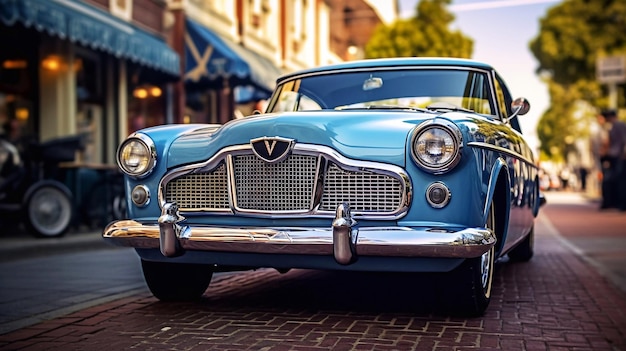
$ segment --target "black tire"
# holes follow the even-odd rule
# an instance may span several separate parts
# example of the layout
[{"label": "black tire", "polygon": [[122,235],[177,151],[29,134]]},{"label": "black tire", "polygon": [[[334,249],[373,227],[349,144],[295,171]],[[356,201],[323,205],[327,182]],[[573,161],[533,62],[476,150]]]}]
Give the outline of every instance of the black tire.
[{"label": "black tire", "polygon": [[508,253],[510,261],[519,262],[527,262],[533,257],[534,253],[534,225],[525,239]]},{"label": "black tire", "polygon": [[[490,303],[493,280],[493,274],[495,258],[495,249],[493,246],[491,249],[479,257],[468,259],[453,271],[444,277],[445,281],[440,296],[443,300],[439,301],[446,312],[454,315],[475,317],[483,315]],[[487,220],[486,227],[495,231],[495,211],[493,203]]]},{"label": "black tire", "polygon": [[59,237],[65,234],[72,222],[73,214],[73,202],[71,192],[61,183],[51,180],[34,183],[28,190],[26,195],[23,209],[26,228],[29,232],[38,237]]},{"label": "black tire", "polygon": [[155,297],[162,301],[191,301],[200,299],[208,287],[212,278],[213,272],[209,265],[195,264],[171,263],[148,261],[142,259],[141,261],[144,278],[150,290]]}]

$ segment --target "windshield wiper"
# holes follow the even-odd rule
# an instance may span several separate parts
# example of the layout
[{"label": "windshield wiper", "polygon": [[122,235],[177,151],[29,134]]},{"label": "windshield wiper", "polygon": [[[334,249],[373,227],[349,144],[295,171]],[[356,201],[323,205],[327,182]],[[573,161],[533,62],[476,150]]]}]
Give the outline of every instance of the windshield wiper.
[{"label": "windshield wiper", "polygon": [[369,106],[355,107],[347,107],[337,108],[337,110],[364,110],[362,109],[373,110],[377,109],[386,110],[403,110],[408,111],[425,112],[432,113],[433,111],[425,108],[421,108],[408,106],[392,105],[367,105]]},{"label": "windshield wiper", "polygon": [[426,108],[431,111],[439,111],[443,110],[450,111],[459,111],[464,112],[475,113],[475,111],[460,107],[456,105],[450,103],[444,102],[437,102],[427,106]]}]

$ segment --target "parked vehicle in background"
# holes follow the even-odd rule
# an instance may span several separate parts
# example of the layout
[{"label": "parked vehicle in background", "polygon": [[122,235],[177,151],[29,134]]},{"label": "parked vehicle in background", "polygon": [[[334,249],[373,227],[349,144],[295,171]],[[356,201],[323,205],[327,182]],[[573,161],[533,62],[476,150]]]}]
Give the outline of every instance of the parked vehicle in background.
[{"label": "parked vehicle in background", "polygon": [[103,232],[104,239],[114,244],[134,247],[140,257],[145,279],[152,293],[161,300],[187,300],[201,297],[215,271],[271,267],[281,271],[293,268],[394,272],[438,272],[445,283],[437,287],[443,303],[455,313],[482,315],[490,302],[495,260],[507,254],[512,260],[525,261],[533,256],[534,219],[542,203],[536,164],[532,153],[521,132],[517,118],[529,111],[529,103],[523,98],[513,100],[501,76],[488,64],[469,60],[441,58],[404,58],[355,61],[305,70],[280,76],[265,113],[235,120],[223,125],[169,125],[143,129],[129,136],[118,148],[118,164],[126,176],[129,219],[113,222]]},{"label": "parked vehicle in background", "polygon": [[[83,147],[80,136],[70,136],[51,140],[41,143],[32,143],[25,154],[14,156],[23,159],[0,177],[0,214],[3,220],[24,224],[28,232],[39,237],[59,237],[66,233],[72,223],[74,209],[72,192],[58,177],[58,163],[74,161],[76,151]],[[4,169],[5,164],[9,160],[0,158],[0,169]]]},{"label": "parked vehicle in background", "polygon": [[556,174],[544,171],[540,173],[540,190],[545,191],[553,191],[560,190],[562,187],[561,179]]}]

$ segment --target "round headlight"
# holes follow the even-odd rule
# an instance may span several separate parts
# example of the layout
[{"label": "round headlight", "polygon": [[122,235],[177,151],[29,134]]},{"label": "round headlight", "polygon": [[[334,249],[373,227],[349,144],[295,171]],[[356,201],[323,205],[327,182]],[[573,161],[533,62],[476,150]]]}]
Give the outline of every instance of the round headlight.
[{"label": "round headlight", "polygon": [[415,131],[412,140],[412,156],[418,166],[424,170],[433,173],[444,173],[452,169],[460,160],[461,154],[460,150],[462,146],[461,134],[457,127],[452,122],[439,120],[435,122],[434,120],[431,122],[427,122],[419,126]]},{"label": "round headlight", "polygon": [[150,174],[156,164],[156,150],[154,144],[150,138],[142,134],[134,134],[125,140],[118,149],[117,156],[117,162],[122,171],[130,176],[140,178],[144,177]]}]

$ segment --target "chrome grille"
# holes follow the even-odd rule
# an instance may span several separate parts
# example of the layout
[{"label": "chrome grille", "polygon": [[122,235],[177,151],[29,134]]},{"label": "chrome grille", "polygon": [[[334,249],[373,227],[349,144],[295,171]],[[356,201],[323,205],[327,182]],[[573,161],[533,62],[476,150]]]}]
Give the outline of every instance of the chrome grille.
[{"label": "chrome grille", "polygon": [[174,179],[167,184],[166,189],[166,200],[169,202],[176,202],[183,211],[197,210],[201,209],[205,210],[216,209],[230,209],[228,192],[226,168],[223,163],[211,172],[195,174],[189,174]]},{"label": "chrome grille", "polygon": [[267,211],[306,211],[311,208],[317,168],[317,158],[313,156],[297,155],[292,155],[282,162],[276,163],[267,163],[252,155],[234,156],[234,174],[236,197],[236,204],[239,209]]},{"label": "chrome grille", "polygon": [[344,202],[348,202],[353,211],[366,212],[391,212],[395,211],[402,206],[403,192],[403,186],[399,179],[386,175],[369,172],[354,172],[342,170],[334,164],[330,164],[326,173],[324,183],[324,189],[321,202],[320,209],[330,211],[336,209],[338,205]]},{"label": "chrome grille", "polygon": [[258,158],[249,147],[235,146],[223,150],[207,161],[196,165],[188,165],[172,171],[164,177],[161,202],[177,202],[181,212],[196,212],[247,213],[262,216],[280,216],[284,217],[306,213],[313,215],[332,217],[338,205],[348,202],[354,215],[370,218],[398,218],[406,212],[410,197],[410,186],[408,178],[402,169],[396,166],[380,163],[352,160],[338,155],[330,148],[317,145],[297,144],[291,154],[280,162],[268,163]]}]

